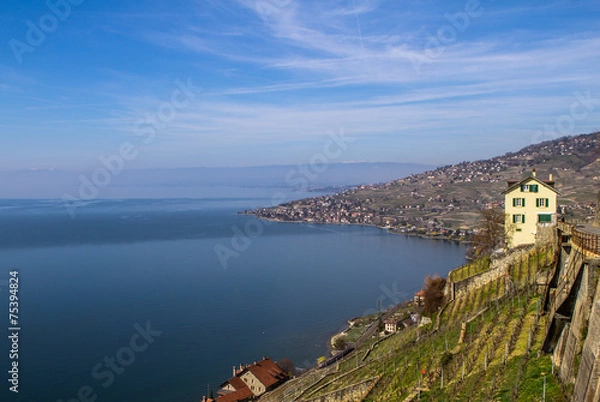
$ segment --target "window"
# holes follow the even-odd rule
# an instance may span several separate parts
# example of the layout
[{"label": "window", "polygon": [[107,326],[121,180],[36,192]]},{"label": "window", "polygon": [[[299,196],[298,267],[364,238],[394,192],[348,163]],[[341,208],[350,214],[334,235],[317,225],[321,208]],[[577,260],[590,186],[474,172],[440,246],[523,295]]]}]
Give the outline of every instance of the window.
[{"label": "window", "polygon": [[516,207],[524,207],[525,205],[525,198],[513,198],[513,206]]},{"label": "window", "polygon": [[513,223],[525,223],[525,215],[521,214],[514,214],[513,217]]},{"label": "window", "polygon": [[539,190],[539,186],[536,184],[533,184],[529,185],[521,185],[521,192],[530,192],[537,193]]},{"label": "window", "polygon": [[538,222],[543,223],[551,223],[552,221],[552,215],[550,214],[539,214],[538,217]]},{"label": "window", "polygon": [[536,207],[549,207],[549,199],[547,198],[537,198],[536,201]]}]

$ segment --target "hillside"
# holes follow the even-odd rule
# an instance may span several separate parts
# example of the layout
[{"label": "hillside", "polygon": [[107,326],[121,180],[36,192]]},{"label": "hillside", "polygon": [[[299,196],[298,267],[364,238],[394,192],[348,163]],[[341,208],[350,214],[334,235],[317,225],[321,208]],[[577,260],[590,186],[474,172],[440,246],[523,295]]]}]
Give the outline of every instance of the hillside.
[{"label": "hillside", "polygon": [[593,216],[595,197],[600,186],[600,132],[590,134],[560,138],[526,147],[516,152],[486,160],[449,165],[382,184],[364,185],[338,194],[299,200],[274,207],[252,210],[244,212],[264,218],[282,221],[300,221],[320,223],[364,224],[385,227],[395,232],[464,240],[469,239],[477,222],[479,210],[493,204],[504,205],[501,193],[506,187],[506,180],[525,178],[535,168],[539,177],[546,179],[550,173],[556,182],[556,188],[560,191],[559,202],[560,211],[569,219],[589,219]]},{"label": "hillside", "polygon": [[[270,402],[296,401],[309,402],[334,401],[411,401],[415,400],[456,401],[525,401],[540,400],[544,392],[548,401],[566,401],[564,394],[568,393],[554,376],[551,356],[540,352],[544,340],[547,316],[543,313],[544,299],[543,286],[537,286],[538,280],[544,282],[551,272],[554,264],[552,248],[512,253],[498,265],[501,272],[495,279],[457,294],[455,299],[445,305],[432,323],[424,326],[413,326],[384,337],[370,337],[342,361],[320,369],[314,369],[261,397],[259,401]],[[473,266],[464,266],[453,272],[458,278],[473,272]]]}]

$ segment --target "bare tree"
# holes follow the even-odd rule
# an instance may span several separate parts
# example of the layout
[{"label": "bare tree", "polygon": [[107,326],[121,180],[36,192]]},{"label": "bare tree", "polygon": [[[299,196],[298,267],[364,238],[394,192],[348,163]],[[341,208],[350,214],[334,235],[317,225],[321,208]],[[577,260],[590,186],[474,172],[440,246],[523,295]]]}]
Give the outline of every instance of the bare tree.
[{"label": "bare tree", "polygon": [[440,278],[437,274],[433,276],[428,276],[425,278],[423,291],[424,293],[424,312],[427,314],[431,314],[437,312],[439,308],[443,305],[445,296],[444,295],[444,290],[446,283],[446,279],[441,277]]},{"label": "bare tree", "polygon": [[291,359],[287,358],[282,358],[276,362],[277,366],[283,371],[290,377],[292,377],[296,375],[296,369],[295,365]]},{"label": "bare tree", "polygon": [[469,251],[469,257],[474,259],[490,255],[497,249],[504,248],[507,240],[507,235],[505,231],[505,214],[502,208],[496,207],[479,211],[480,217],[479,225],[476,232],[471,248]]}]

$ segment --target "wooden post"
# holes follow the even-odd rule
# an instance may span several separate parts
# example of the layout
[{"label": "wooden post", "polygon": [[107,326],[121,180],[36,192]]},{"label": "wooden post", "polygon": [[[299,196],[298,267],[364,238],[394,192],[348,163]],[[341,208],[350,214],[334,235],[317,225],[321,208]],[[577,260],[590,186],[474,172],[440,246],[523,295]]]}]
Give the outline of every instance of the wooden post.
[{"label": "wooden post", "polygon": [[488,360],[488,356],[487,345],[486,347],[486,351],[484,361],[484,371],[487,371]]},{"label": "wooden post", "polygon": [[546,392],[546,377],[544,374],[543,381],[543,389],[542,398],[542,402],[545,402]]}]

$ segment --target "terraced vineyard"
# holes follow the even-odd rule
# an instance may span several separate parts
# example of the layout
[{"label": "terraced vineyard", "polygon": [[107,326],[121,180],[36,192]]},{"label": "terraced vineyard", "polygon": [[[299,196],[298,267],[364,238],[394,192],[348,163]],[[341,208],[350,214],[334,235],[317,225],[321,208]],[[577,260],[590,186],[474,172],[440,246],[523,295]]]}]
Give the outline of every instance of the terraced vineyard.
[{"label": "terraced vineyard", "polygon": [[409,401],[414,400],[449,401],[524,401],[541,400],[544,393],[547,401],[566,401],[563,390],[554,376],[551,358],[540,352],[547,318],[542,314],[544,287],[536,284],[536,280],[552,263],[552,250],[525,252],[522,257],[506,266],[506,274],[499,278],[466,293],[461,297],[446,304],[431,324],[420,328],[412,327],[385,338],[372,338],[340,362],[324,369],[315,369],[264,396],[260,401]]}]

